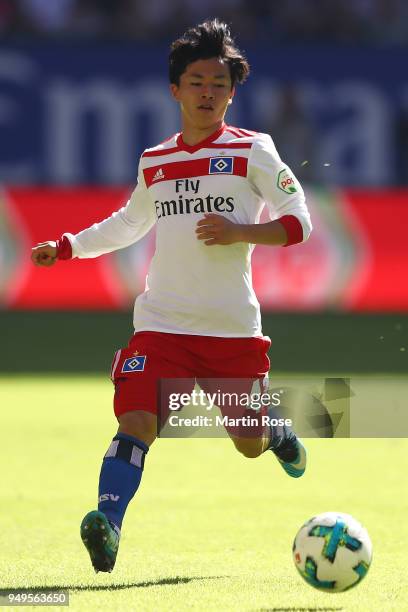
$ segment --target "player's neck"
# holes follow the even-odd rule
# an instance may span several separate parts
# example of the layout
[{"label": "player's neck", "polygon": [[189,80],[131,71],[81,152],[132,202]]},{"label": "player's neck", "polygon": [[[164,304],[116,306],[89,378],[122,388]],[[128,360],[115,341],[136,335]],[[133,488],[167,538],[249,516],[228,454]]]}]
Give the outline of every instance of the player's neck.
[{"label": "player's neck", "polygon": [[187,145],[192,146],[196,145],[221,129],[225,121],[221,120],[206,129],[198,128],[184,121],[182,125],[182,136],[183,142]]}]

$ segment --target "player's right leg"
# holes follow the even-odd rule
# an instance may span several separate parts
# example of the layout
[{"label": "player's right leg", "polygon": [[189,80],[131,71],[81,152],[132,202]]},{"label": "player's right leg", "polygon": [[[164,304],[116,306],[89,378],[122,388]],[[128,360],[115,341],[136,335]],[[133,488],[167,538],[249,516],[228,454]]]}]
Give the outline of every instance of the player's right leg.
[{"label": "player's right leg", "polygon": [[[177,349],[176,340],[171,335],[152,332],[143,332],[134,334],[127,348],[116,352],[112,368],[112,379],[115,385],[114,408],[119,424],[119,428],[110,445],[103,459],[99,481],[98,510],[87,514],[81,523],[81,537],[89,553],[95,571],[112,571],[116,560],[122,523],[128,504],[138,490],[142,477],[146,455],[157,434],[158,381],[164,377],[173,378],[189,376],[185,369],[177,364],[186,356]],[[173,346],[171,353],[175,363],[169,361],[169,344]]]},{"label": "player's right leg", "polygon": [[81,526],[81,537],[89,553],[95,571],[112,571],[115,563],[119,544],[121,526],[128,505],[138,490],[142,477],[144,462],[144,458],[156,436],[157,426],[157,416],[145,411],[133,411],[119,415],[119,428],[106,453],[102,464],[99,481],[98,510],[89,512],[83,520]]}]

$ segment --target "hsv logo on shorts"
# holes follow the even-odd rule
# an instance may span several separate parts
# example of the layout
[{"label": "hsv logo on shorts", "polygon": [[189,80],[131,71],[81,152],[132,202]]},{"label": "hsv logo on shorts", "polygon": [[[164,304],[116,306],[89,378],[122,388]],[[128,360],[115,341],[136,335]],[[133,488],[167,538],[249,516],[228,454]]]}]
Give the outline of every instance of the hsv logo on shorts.
[{"label": "hsv logo on shorts", "polygon": [[145,362],[146,360],[146,356],[136,356],[138,357],[133,357],[125,359],[122,368],[121,373],[128,372],[144,371]]},{"label": "hsv logo on shorts", "polygon": [[233,174],[233,165],[234,157],[211,157],[210,160],[209,174],[223,173],[224,174]]}]

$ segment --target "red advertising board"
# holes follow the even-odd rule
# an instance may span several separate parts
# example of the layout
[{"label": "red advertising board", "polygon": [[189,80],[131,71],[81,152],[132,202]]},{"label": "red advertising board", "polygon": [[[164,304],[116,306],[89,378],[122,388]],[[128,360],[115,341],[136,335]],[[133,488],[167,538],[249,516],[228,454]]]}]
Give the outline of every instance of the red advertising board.
[{"label": "red advertising board", "polygon": [[[408,190],[356,190],[327,191],[315,189],[307,192],[314,230],[308,242],[285,249],[258,246],[253,253],[253,281],[261,304],[265,310],[289,310],[316,311],[328,309],[359,311],[408,311],[408,284],[407,280],[408,254],[406,231],[408,224]],[[106,217],[126,203],[130,190],[126,188],[5,188],[0,196],[0,306],[4,308],[27,309],[120,309],[129,307],[137,294],[144,290],[144,280],[154,248],[154,230],[139,243],[121,251],[94,259],[62,262],[50,269],[34,267],[30,261],[30,248],[38,242],[58,238],[65,230],[74,233]]]}]

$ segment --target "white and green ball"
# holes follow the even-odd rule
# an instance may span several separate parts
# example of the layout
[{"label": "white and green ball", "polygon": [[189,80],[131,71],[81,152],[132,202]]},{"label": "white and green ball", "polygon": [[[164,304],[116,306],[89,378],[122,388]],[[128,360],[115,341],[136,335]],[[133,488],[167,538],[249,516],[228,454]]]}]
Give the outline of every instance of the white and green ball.
[{"label": "white and green ball", "polygon": [[301,527],[296,536],[293,545],[293,557],[297,570],[307,583],[316,588],[328,592],[339,592],[347,590],[359,584],[368,572],[372,559],[372,544],[367,531],[357,520],[350,515],[336,512],[327,512],[312,518]]}]

